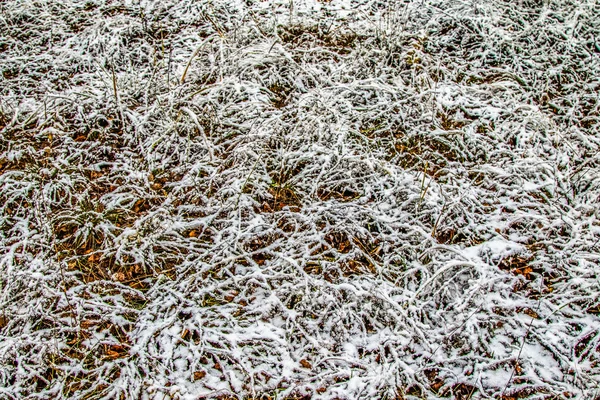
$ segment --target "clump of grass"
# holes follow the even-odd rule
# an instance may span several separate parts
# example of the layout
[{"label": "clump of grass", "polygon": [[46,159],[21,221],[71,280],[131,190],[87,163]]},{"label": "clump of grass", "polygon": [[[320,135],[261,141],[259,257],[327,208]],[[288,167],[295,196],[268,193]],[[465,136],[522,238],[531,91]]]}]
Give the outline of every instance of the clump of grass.
[{"label": "clump of grass", "polygon": [[351,51],[361,39],[356,33],[341,26],[336,28],[331,27],[325,28],[318,25],[295,24],[283,25],[278,26],[278,37],[285,43],[296,47],[300,47],[308,45],[320,45],[341,55],[345,55],[351,52]]}]

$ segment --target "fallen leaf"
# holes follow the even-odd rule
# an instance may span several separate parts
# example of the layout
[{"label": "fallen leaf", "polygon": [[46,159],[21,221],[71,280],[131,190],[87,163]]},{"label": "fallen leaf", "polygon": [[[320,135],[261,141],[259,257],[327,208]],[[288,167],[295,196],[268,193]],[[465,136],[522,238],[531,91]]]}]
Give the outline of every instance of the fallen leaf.
[{"label": "fallen leaf", "polygon": [[205,377],[208,374],[204,371],[195,371],[193,374],[193,380],[196,381],[201,379]]},{"label": "fallen leaf", "polygon": [[83,320],[82,322],[81,320],[80,327],[83,329],[87,329],[93,326],[98,324],[98,321],[94,320]]},{"label": "fallen leaf", "polygon": [[444,382],[441,380],[436,380],[432,385],[431,383],[431,388],[436,392],[438,392],[440,388],[444,385]]},{"label": "fallen leaf", "polygon": [[224,299],[228,302],[233,302],[235,298],[236,298],[239,293],[238,291],[234,291],[229,295],[225,296]]},{"label": "fallen leaf", "polygon": [[515,364],[515,372],[519,375],[521,375],[523,371],[521,367],[517,361]]},{"label": "fallen leaf", "polygon": [[539,319],[539,315],[533,310],[529,308],[527,308],[523,310],[524,313],[529,316],[535,319]]},{"label": "fallen leaf", "polygon": [[110,350],[109,349],[106,353],[108,359],[113,359],[120,358],[120,353]]},{"label": "fallen leaf", "polygon": [[113,280],[121,282],[125,280],[126,278],[125,274],[121,272],[117,272],[112,275],[112,278]]}]

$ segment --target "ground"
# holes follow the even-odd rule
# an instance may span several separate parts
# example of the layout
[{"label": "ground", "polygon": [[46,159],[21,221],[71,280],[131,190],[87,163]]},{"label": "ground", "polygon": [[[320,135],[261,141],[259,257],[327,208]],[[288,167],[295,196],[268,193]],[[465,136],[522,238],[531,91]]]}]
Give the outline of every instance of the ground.
[{"label": "ground", "polygon": [[101,1],[3,0],[0,11],[0,399],[516,399],[598,398],[600,375],[600,4],[595,0],[539,0],[472,2],[456,0]]}]

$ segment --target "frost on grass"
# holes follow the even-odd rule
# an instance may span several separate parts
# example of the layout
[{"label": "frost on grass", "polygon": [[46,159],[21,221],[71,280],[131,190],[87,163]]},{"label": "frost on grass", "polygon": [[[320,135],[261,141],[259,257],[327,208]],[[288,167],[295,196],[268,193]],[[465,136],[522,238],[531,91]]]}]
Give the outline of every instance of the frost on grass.
[{"label": "frost on grass", "polygon": [[592,398],[598,395],[600,345],[599,222],[600,10],[596,1],[367,1],[197,2],[189,1],[63,2],[41,0],[0,3],[0,248],[0,398],[177,399],[216,398],[224,399],[523,398]]}]

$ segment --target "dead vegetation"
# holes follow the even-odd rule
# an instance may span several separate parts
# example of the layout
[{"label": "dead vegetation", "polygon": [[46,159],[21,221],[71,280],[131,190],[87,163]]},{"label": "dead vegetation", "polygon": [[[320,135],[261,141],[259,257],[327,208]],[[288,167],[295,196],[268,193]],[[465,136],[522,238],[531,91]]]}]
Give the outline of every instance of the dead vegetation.
[{"label": "dead vegetation", "polygon": [[335,28],[316,25],[309,25],[301,24],[280,25],[277,30],[278,36],[284,43],[295,49],[300,48],[321,46],[333,52],[343,55],[349,54],[351,51],[361,39],[355,32],[347,28],[341,26]]}]

